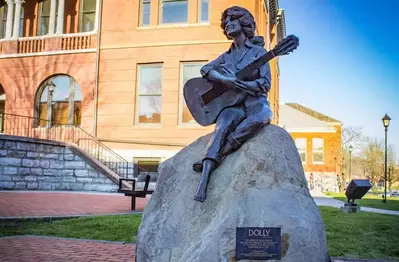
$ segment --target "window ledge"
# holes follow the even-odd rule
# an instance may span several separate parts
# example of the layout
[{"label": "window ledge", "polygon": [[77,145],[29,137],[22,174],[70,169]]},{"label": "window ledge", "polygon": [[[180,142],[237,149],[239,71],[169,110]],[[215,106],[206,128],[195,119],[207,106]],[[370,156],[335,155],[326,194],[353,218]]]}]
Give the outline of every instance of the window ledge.
[{"label": "window ledge", "polygon": [[206,22],[202,23],[177,23],[165,24],[155,25],[141,26],[137,27],[137,30],[155,30],[159,29],[176,28],[184,28],[207,27],[211,25],[209,22]]}]

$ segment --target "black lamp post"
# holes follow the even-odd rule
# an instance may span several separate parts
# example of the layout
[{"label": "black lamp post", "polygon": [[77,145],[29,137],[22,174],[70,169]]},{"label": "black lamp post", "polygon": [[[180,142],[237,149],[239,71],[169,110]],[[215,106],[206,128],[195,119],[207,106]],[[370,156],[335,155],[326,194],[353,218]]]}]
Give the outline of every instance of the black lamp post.
[{"label": "black lamp post", "polygon": [[48,89],[48,93],[47,110],[47,115],[48,113],[47,120],[48,118],[47,126],[49,129],[52,125],[52,118],[53,120],[52,113],[53,94],[54,90],[55,92],[56,85],[50,80],[47,85]]},{"label": "black lamp post", "polygon": [[351,144],[349,147],[349,154],[350,158],[349,165],[349,184],[351,180],[351,156],[353,148]]},{"label": "black lamp post", "polygon": [[383,203],[386,203],[386,199],[387,181],[387,135],[388,127],[391,119],[386,113],[385,115],[382,119],[385,130],[385,171],[384,188],[384,194]]}]

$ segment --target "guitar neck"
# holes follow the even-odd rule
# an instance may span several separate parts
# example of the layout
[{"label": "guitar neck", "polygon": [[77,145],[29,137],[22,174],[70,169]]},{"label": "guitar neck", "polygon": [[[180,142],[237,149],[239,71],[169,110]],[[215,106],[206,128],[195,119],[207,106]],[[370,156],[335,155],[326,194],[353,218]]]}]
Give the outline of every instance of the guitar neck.
[{"label": "guitar neck", "polygon": [[236,77],[241,80],[250,75],[256,70],[258,69],[275,57],[273,50],[271,50],[264,55],[259,58],[236,73]]}]

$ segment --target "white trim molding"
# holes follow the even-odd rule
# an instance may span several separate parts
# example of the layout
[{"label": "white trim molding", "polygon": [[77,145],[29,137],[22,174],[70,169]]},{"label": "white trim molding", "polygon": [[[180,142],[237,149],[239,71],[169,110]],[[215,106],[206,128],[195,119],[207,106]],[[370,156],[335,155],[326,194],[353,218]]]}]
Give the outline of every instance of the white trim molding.
[{"label": "white trim molding", "polygon": [[0,59],[15,58],[22,57],[26,57],[45,56],[56,55],[69,54],[88,53],[95,53],[97,49],[93,48],[91,49],[84,49],[74,50],[54,51],[42,52],[34,53],[14,54],[12,54],[0,55]]}]

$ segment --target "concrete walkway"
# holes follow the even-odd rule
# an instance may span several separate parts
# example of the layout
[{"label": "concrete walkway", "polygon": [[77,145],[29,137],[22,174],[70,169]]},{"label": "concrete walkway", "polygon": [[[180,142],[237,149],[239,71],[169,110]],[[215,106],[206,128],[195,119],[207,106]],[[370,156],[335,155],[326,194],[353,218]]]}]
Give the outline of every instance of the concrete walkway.
[{"label": "concrete walkway", "polygon": [[[313,197],[315,201],[318,206],[327,206],[339,208],[344,205],[344,202],[333,198],[332,197],[323,195],[323,196],[317,195],[319,196],[313,196]],[[371,212],[383,214],[395,215],[399,215],[399,211],[397,211],[381,209],[366,207],[361,206],[361,211]]]}]

